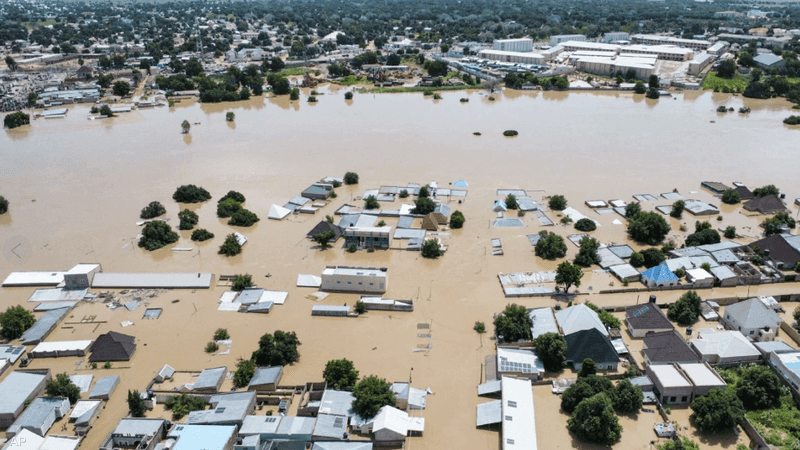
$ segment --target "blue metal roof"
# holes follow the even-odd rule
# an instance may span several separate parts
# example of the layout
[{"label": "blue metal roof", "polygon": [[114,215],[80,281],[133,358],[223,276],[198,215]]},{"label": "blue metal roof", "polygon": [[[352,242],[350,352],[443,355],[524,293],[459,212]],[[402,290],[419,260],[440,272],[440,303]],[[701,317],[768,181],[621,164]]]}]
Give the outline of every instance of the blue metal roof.
[{"label": "blue metal roof", "polygon": [[664,265],[659,265],[646,270],[642,273],[642,277],[658,282],[667,281],[674,281],[678,280],[674,273],[670,271],[668,267]]}]

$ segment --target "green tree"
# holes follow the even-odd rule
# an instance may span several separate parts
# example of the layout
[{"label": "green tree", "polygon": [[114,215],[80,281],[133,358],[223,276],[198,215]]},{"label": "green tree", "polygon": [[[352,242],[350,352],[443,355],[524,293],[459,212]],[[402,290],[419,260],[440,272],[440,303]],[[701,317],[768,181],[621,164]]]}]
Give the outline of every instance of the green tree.
[{"label": "green tree", "polygon": [[75,404],[80,397],[80,388],[74,384],[72,382],[66,373],[61,373],[56,376],[55,380],[47,380],[45,388],[45,391],[48,397],[63,397],[69,399],[70,404]]},{"label": "green tree", "polygon": [[233,198],[228,198],[219,202],[217,208],[217,216],[220,218],[225,218],[230,217],[237,212],[242,210],[243,208],[241,203]]},{"label": "green tree", "polygon": [[643,263],[646,268],[654,267],[661,264],[665,260],[665,256],[661,250],[657,248],[650,248],[641,252],[643,259]]},{"label": "green tree", "polygon": [[4,124],[6,128],[11,129],[16,128],[23,125],[30,125],[30,115],[19,111],[13,113],[7,114],[4,118]]},{"label": "green tree", "polygon": [[415,209],[414,207],[410,213],[420,215],[426,215],[434,211],[436,206],[435,202],[431,199],[427,197],[423,197],[419,196],[415,201]]},{"label": "green tree", "polygon": [[128,95],[131,91],[131,86],[127,82],[123,81],[116,81],[113,86],[113,92],[115,96],[123,97]]},{"label": "green tree", "polygon": [[581,369],[578,374],[578,377],[581,378],[586,377],[592,375],[596,375],[597,371],[597,367],[595,362],[590,358],[585,358],[582,363]]},{"label": "green tree", "polygon": [[516,198],[513,194],[508,194],[508,195],[505,200],[506,207],[510,210],[514,210],[518,209],[518,204]]},{"label": "green tree", "polygon": [[535,255],[544,259],[554,260],[555,259],[564,257],[566,254],[566,246],[562,237],[554,234],[548,234],[539,239],[539,240],[535,246]]},{"label": "green tree", "polygon": [[295,362],[299,360],[299,353],[297,349],[301,344],[294,332],[284,332],[280,330],[276,330],[273,335],[268,333],[263,335],[259,341],[259,348],[253,352],[252,358],[258,366],[284,366]]},{"label": "green tree", "polygon": [[555,282],[559,285],[564,285],[564,291],[566,294],[572,285],[579,287],[583,274],[580,267],[572,264],[567,261],[563,261],[557,268]]},{"label": "green tree", "polygon": [[335,235],[334,230],[329,230],[324,232],[315,234],[312,237],[313,240],[320,245],[321,249],[325,249],[329,247],[329,242],[334,239]]},{"label": "green tree", "polygon": [[106,105],[101,106],[99,110],[99,114],[106,117],[114,117],[114,114],[109,105],[105,104]]},{"label": "green tree", "polygon": [[565,209],[567,205],[567,199],[562,195],[554,195],[549,199],[548,204],[549,208],[552,210],[560,211]]},{"label": "green tree", "polygon": [[344,175],[343,180],[346,185],[353,185],[358,184],[359,181],[359,177],[357,173],[353,172],[348,172]]},{"label": "green tree", "polygon": [[653,212],[640,212],[633,217],[629,218],[628,227],[628,234],[634,241],[651,245],[656,245],[663,241],[665,237],[669,232],[671,228],[664,218],[660,214]]},{"label": "green tree", "polygon": [[361,314],[363,314],[367,312],[366,304],[363,301],[359,300],[356,302],[355,309],[356,313]]},{"label": "green tree", "polygon": [[567,348],[565,337],[557,333],[546,333],[535,337],[534,342],[536,352],[543,364],[546,371],[551,372],[559,372],[566,365],[566,361],[565,357]]},{"label": "green tree", "polygon": [[205,229],[198,229],[193,231],[191,236],[191,240],[200,242],[208,240],[213,238],[214,234]]},{"label": "green tree", "polygon": [[720,62],[720,63],[717,69],[716,77],[730,79],[734,77],[737,70],[737,66],[735,61],[731,60],[727,60]]},{"label": "green tree", "polygon": [[528,314],[527,309],[523,306],[513,304],[509,304],[502,313],[497,315],[494,320],[495,333],[498,338],[502,336],[502,341],[511,343],[521,341],[527,341],[531,340],[531,333],[532,321]]},{"label": "green tree", "polygon": [[622,428],[618,422],[618,418],[613,409],[612,403],[607,394],[601,393],[590,398],[583,400],[577,407],[568,422],[568,429],[580,439],[586,441],[610,446],[619,440]]},{"label": "green tree", "polygon": [[219,346],[216,342],[212,341],[211,341],[209,342],[208,342],[205,348],[205,352],[208,353],[215,353],[218,349],[219,351]]},{"label": "green tree", "polygon": [[766,99],[770,98],[771,94],[770,88],[768,84],[760,81],[756,81],[748,84],[744,91],[742,95],[747,98]]},{"label": "green tree", "polygon": [[454,229],[458,229],[462,228],[465,221],[465,217],[464,217],[463,213],[457,210],[451,214],[450,219],[450,227]]},{"label": "green tree", "polygon": [[775,408],[779,407],[781,403],[782,383],[779,377],[767,366],[755,365],[745,369],[736,386],[736,394],[741,401],[746,410],[755,410]]},{"label": "green tree", "polygon": [[643,395],[641,387],[633,385],[628,379],[624,379],[618,383],[611,395],[612,402],[615,410],[624,414],[636,412],[641,408],[643,401]]},{"label": "green tree", "polygon": [[633,267],[640,267],[644,265],[644,257],[641,252],[637,252],[635,251],[631,254],[630,263]]},{"label": "green tree", "polygon": [[732,239],[736,237],[736,227],[734,226],[729,226],[725,228],[724,233],[724,237],[728,239]]},{"label": "green tree", "polygon": [[204,73],[203,69],[202,64],[198,59],[193,57],[186,63],[185,69],[185,73],[187,77],[195,77],[200,75]]},{"label": "green tree", "polygon": [[659,93],[658,89],[654,88],[650,88],[649,87],[646,93],[646,97],[650,99],[659,99],[660,97],[660,93]]},{"label": "green tree", "polygon": [[361,417],[367,419],[373,418],[383,406],[396,406],[396,399],[389,383],[373,375],[373,376],[366,377],[356,384],[353,390],[353,395],[355,399],[352,404],[353,411]]},{"label": "green tree", "polygon": [[166,213],[166,209],[159,201],[154,201],[149,203],[146,207],[142,209],[140,214],[140,218],[145,219],[150,219],[162,215]]},{"label": "green tree", "polygon": [[364,208],[368,210],[372,210],[381,208],[380,207],[380,205],[376,197],[372,195],[369,195],[365,200],[365,204]]},{"label": "green tree", "polygon": [[147,408],[145,400],[141,398],[139,391],[137,390],[132,391],[128,390],[127,402],[129,408],[129,412],[132,417],[144,417]]},{"label": "green tree", "polygon": [[583,218],[574,223],[574,228],[580,231],[586,232],[590,232],[596,230],[596,223],[592,220],[587,218]]},{"label": "green tree", "polygon": [[430,197],[429,187],[426,185],[427,186],[422,186],[419,191],[418,196],[420,198],[426,198]]},{"label": "green tree", "polygon": [[249,274],[236,274],[232,281],[232,285],[231,290],[236,291],[241,291],[249,287],[253,287],[252,276]]},{"label": "green tree", "polygon": [[300,96],[300,92],[299,88],[295,87],[293,88],[292,88],[289,95],[290,95],[290,100],[298,100]]},{"label": "green tree", "polygon": [[659,80],[657,75],[653,74],[651,74],[649,78],[648,87],[654,89],[658,89],[659,87]]},{"label": "green tree", "polygon": [[712,244],[718,243],[722,240],[718,231],[712,228],[702,228],[691,234],[686,238],[686,246],[696,246]]},{"label": "green tree", "polygon": [[730,389],[714,388],[705,396],[698,397],[693,400],[690,406],[693,412],[691,418],[699,430],[706,433],[725,430],[729,430],[739,423],[744,419],[744,407],[741,400],[738,398],[734,389]]},{"label": "green tree", "polygon": [[25,331],[29,329],[36,321],[32,313],[18,305],[13,307],[8,307],[4,313],[0,314],[0,334],[4,339],[11,340],[17,339],[23,335]]},{"label": "green tree", "polygon": [[639,94],[643,94],[647,92],[647,88],[643,81],[637,81],[635,84],[634,89],[634,93]]},{"label": "green tree", "polygon": [[680,219],[685,208],[685,202],[682,200],[677,200],[677,201],[673,203],[671,213],[670,211],[670,216],[677,219]]},{"label": "green tree", "polygon": [[254,213],[246,209],[242,209],[232,214],[228,222],[228,225],[244,227],[249,227],[260,221],[260,218]]},{"label": "green tree", "polygon": [[231,233],[227,235],[225,241],[220,247],[218,254],[229,256],[234,256],[240,254],[242,250],[242,246],[237,242],[236,235]]},{"label": "green tree", "polygon": [[282,70],[285,66],[284,62],[280,57],[276,56],[270,60],[270,71],[275,72]]},{"label": "green tree", "polygon": [[782,232],[782,228],[785,226],[791,229],[795,227],[796,223],[795,219],[785,212],[780,212],[771,218],[765,220],[761,225],[765,230],[765,234],[768,236]]},{"label": "green tree", "polygon": [[[698,444],[686,437],[678,436],[676,440],[668,440],[664,444],[656,446],[658,450],[700,450]],[[747,449],[749,448],[740,444],[737,448],[738,450],[741,446]]]},{"label": "green tree", "polygon": [[678,301],[669,306],[668,313],[667,315],[669,319],[675,321],[682,326],[687,326],[693,324],[697,319],[701,312],[701,299],[695,291],[690,290],[681,296]]},{"label": "green tree", "polygon": [[9,201],[5,198],[2,196],[0,196],[0,215],[5,213],[8,212],[9,208]]},{"label": "green tree", "polygon": [[597,254],[599,247],[599,243],[596,239],[585,237],[580,242],[580,246],[579,251],[574,261],[574,264],[583,267],[589,267],[594,264],[599,264],[600,260],[599,256]]},{"label": "green tree", "polygon": [[348,91],[344,93],[345,100],[352,100],[353,98],[353,93],[352,91]]},{"label": "green tree", "polygon": [[598,394],[602,393],[606,393],[610,395],[614,388],[613,384],[608,378],[595,375],[590,375],[578,378],[575,384],[574,384],[562,394],[561,401],[561,408],[566,412],[572,414],[581,402]]},{"label": "green tree", "polygon": [[226,200],[231,199],[235,201],[240,203],[244,203],[246,200],[245,196],[241,193],[236,191],[231,190],[218,200],[218,204]]},{"label": "green tree", "polygon": [[599,308],[591,302],[585,302],[586,306],[593,310],[598,314],[599,318],[605,327],[609,329],[613,328],[620,329],[621,327],[621,322],[609,312],[605,310]]},{"label": "green tree", "polygon": [[5,58],[5,62],[9,70],[14,71],[16,71],[17,67],[17,64],[15,60],[12,56],[8,55]]},{"label": "green tree", "polygon": [[97,82],[98,85],[104,89],[106,89],[110,87],[113,79],[113,74],[105,74],[99,76]]},{"label": "green tree", "polygon": [[38,99],[38,94],[35,92],[30,92],[28,95],[28,105],[35,105],[35,104]]},{"label": "green tree", "polygon": [[485,325],[484,323],[480,321],[476,321],[473,327],[473,330],[477,332],[479,334],[484,334],[486,331]]},{"label": "green tree", "polygon": [[641,207],[640,203],[636,202],[634,202],[626,204],[625,209],[625,217],[629,219],[635,217],[640,211],[641,213]]},{"label": "green tree", "polygon": [[183,185],[176,189],[172,199],[180,203],[199,203],[211,199],[210,193],[202,187],[198,187],[194,185]]},{"label": "green tree", "polygon": [[235,113],[231,112],[227,112],[226,115],[226,121],[229,122],[234,122],[235,118]]},{"label": "green tree", "polygon": [[741,201],[739,192],[732,189],[724,192],[722,196],[722,202],[728,204],[737,204]]},{"label": "green tree", "polygon": [[170,244],[177,242],[179,238],[178,234],[172,230],[166,222],[160,221],[154,221],[146,224],[142,232],[142,236],[138,242],[138,246],[150,251],[156,250]]},{"label": "green tree", "polygon": [[188,209],[185,209],[178,214],[179,222],[179,230],[192,230],[199,220],[198,215],[194,212]]},{"label": "green tree", "polygon": [[425,258],[435,259],[442,255],[441,247],[437,239],[429,239],[424,241],[421,250],[422,256]]},{"label": "green tree", "polygon": [[328,361],[323,372],[323,378],[329,387],[338,390],[352,390],[358,381],[359,371],[355,369],[353,362],[345,358],[337,360],[332,360]]},{"label": "green tree", "polygon": [[234,374],[233,380],[234,384],[237,388],[243,388],[248,386],[252,378],[255,374],[256,366],[255,362],[252,360],[248,360],[240,359],[237,363],[237,369]]}]

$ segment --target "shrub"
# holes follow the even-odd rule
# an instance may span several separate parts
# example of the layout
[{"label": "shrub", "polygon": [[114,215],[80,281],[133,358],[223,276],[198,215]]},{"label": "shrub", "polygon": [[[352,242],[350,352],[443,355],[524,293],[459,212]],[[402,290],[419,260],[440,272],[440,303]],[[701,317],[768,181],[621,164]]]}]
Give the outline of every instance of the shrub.
[{"label": "shrub", "polygon": [[316,97],[314,96],[309,96],[307,100],[308,103],[316,103],[318,101]]},{"label": "shrub", "polygon": [[129,407],[129,411],[132,417],[144,417],[147,408],[146,405],[146,401],[142,399],[138,390],[134,390],[132,393],[129,389],[128,393],[127,402]]},{"label": "shrub", "polygon": [[4,214],[8,211],[9,207],[9,201],[2,196],[0,196],[0,214]]},{"label": "shrub", "polygon": [[600,260],[597,254],[599,247],[599,242],[593,238],[585,237],[580,241],[579,253],[576,256],[574,263],[579,266],[584,267],[589,267],[594,264],[599,264]]},{"label": "shrub", "polygon": [[800,116],[796,116],[792,115],[783,120],[784,123],[788,125],[796,125],[800,124]]},{"label": "shrub", "polygon": [[208,353],[213,353],[217,351],[218,351],[219,347],[217,343],[212,341],[211,341],[209,342],[208,342],[205,348],[205,352]]},{"label": "shrub", "polygon": [[8,340],[13,340],[22,336],[36,321],[31,312],[18,305],[19,306],[9,307],[4,313],[0,314],[0,336]]},{"label": "shrub", "polygon": [[411,211],[412,214],[422,215],[426,215],[434,211],[436,206],[435,202],[429,198],[420,196],[415,202],[415,207]]},{"label": "shrub", "polygon": [[667,315],[669,319],[675,321],[682,326],[687,326],[693,324],[697,319],[701,312],[701,299],[696,292],[690,290],[681,296],[678,301],[669,306],[668,313]]},{"label": "shrub", "polygon": [[730,204],[738,204],[741,200],[738,191],[732,189],[724,192],[722,198],[723,203]]},{"label": "shrub", "polygon": [[259,341],[259,348],[252,353],[252,358],[258,366],[279,365],[287,365],[295,362],[299,360],[299,353],[296,348],[301,344],[294,332],[284,332],[280,330],[276,330],[273,334],[264,334]]},{"label": "shrub", "polygon": [[644,265],[644,256],[639,252],[634,251],[631,255],[630,262],[630,264],[634,267],[640,267]]},{"label": "shrub", "polygon": [[252,277],[250,274],[236,274],[232,282],[231,290],[236,291],[241,291],[249,287],[253,286]]},{"label": "shrub", "polygon": [[138,246],[150,251],[156,250],[170,244],[177,242],[179,238],[178,234],[173,231],[168,224],[162,221],[154,221],[146,224],[142,232],[142,236],[138,242]]},{"label": "shrub", "polygon": [[323,378],[329,387],[338,390],[349,390],[353,389],[358,381],[359,371],[355,369],[353,362],[345,358],[337,360],[331,360],[327,362],[323,374]]},{"label": "shrub", "polygon": [[349,91],[347,92],[345,92],[344,96],[346,100],[352,100],[353,98],[353,92]]},{"label": "shrub", "polygon": [[240,203],[244,203],[246,200],[245,196],[239,192],[231,190],[218,200],[218,204],[226,200],[231,199],[235,200],[235,201]]},{"label": "shrub", "polygon": [[75,404],[80,397],[80,388],[74,384],[66,373],[62,373],[57,375],[54,380],[47,380],[45,388],[45,391],[48,397],[63,397],[68,399],[71,404]]},{"label": "shrub", "polygon": [[5,116],[4,120],[4,124],[8,129],[12,129],[24,125],[30,125],[30,115],[20,111],[16,111],[18,112],[11,113]]},{"label": "shrub", "polygon": [[224,242],[220,247],[218,253],[227,256],[234,256],[240,254],[242,250],[242,246],[238,242],[234,234],[228,234]]},{"label": "shrub", "polygon": [[634,216],[629,218],[628,227],[628,233],[630,238],[638,242],[653,245],[659,244],[669,232],[671,228],[664,218],[660,214],[652,212],[644,212],[640,211]]},{"label": "shrub", "polygon": [[241,203],[232,198],[228,198],[219,202],[217,208],[217,216],[221,218],[225,218],[230,217],[237,212],[242,210],[243,208]]},{"label": "shrub", "polygon": [[503,132],[503,134],[504,136],[509,137],[517,136],[518,135],[518,131],[514,130],[507,130]]},{"label": "shrub", "polygon": [[685,275],[685,269],[681,267],[682,268],[678,268],[674,273],[679,279],[683,278]]},{"label": "shrub", "polygon": [[254,361],[250,360],[239,359],[237,363],[237,369],[234,374],[233,380],[234,384],[237,388],[243,388],[248,386],[251,380],[255,373],[256,365]]},{"label": "shrub", "polygon": [[428,239],[423,243],[421,251],[424,258],[435,259],[442,255],[441,247],[437,239]]},{"label": "shrub", "polygon": [[180,203],[199,203],[211,199],[211,196],[209,192],[201,187],[198,187],[194,185],[183,185],[178,188],[173,195],[174,200]]},{"label": "shrub", "polygon": [[235,118],[235,114],[232,112],[227,112],[226,115],[226,121],[231,122],[233,122]]},{"label": "shrub", "polygon": [[347,249],[347,250],[349,253],[353,253],[357,251],[357,244],[353,242],[353,243],[348,244]]},{"label": "shrub", "polygon": [[213,238],[214,234],[205,229],[198,229],[194,230],[191,236],[191,240],[200,242],[208,240]]},{"label": "shrub", "polygon": [[473,330],[480,334],[484,334],[486,331],[485,325],[484,323],[480,321],[476,321],[473,327]]},{"label": "shrub", "polygon": [[505,202],[507,209],[512,210],[517,210],[519,206],[517,202],[516,197],[512,194],[507,194],[509,195],[505,198]]},{"label": "shrub", "polygon": [[179,213],[178,216],[180,222],[179,227],[180,230],[189,230],[193,228],[197,224],[199,219],[196,213],[188,209],[185,209]]},{"label": "shrub", "polygon": [[359,314],[363,314],[367,312],[366,304],[363,301],[359,300],[356,303],[355,307],[355,311]]},{"label": "shrub", "polygon": [[243,210],[238,211],[233,214],[228,222],[228,225],[246,227],[252,226],[254,224],[260,221],[256,214],[246,209],[241,209]]},{"label": "shrub", "polygon": [[295,87],[293,88],[292,88],[289,94],[290,94],[290,100],[298,100],[300,95],[300,91],[299,88]]},{"label": "shrub", "polygon": [[462,228],[465,221],[464,214],[457,210],[451,214],[450,221],[450,227],[454,229],[458,229]]},{"label": "shrub", "polygon": [[372,195],[369,195],[365,200],[365,204],[364,208],[368,210],[372,210],[381,208],[380,207],[380,205],[376,197]]},{"label": "shrub", "polygon": [[505,342],[513,343],[520,341],[527,341],[531,340],[531,333],[532,321],[528,314],[527,310],[524,306],[513,304],[508,304],[502,313],[497,315],[494,320],[495,334]]},{"label": "shrub", "polygon": [[670,216],[674,218],[680,219],[685,208],[685,202],[682,200],[677,200],[677,201],[673,203],[671,213],[670,211]]},{"label": "shrub", "polygon": [[409,195],[408,191],[406,189],[402,189],[399,193],[399,197],[402,198],[407,198]]},{"label": "shrub", "polygon": [[344,176],[343,180],[346,185],[351,185],[358,184],[359,180],[359,176],[356,173],[352,172],[347,172]]},{"label": "shrub", "polygon": [[596,230],[596,224],[593,220],[586,218],[582,218],[584,219],[580,219],[575,223],[574,228],[580,231],[587,232]]},{"label": "shrub", "polygon": [[554,195],[549,199],[548,205],[550,209],[560,211],[565,209],[567,205],[567,201],[564,196],[560,195]]},{"label": "shrub", "polygon": [[545,259],[551,260],[564,257],[566,254],[566,246],[562,237],[554,234],[549,234],[542,237],[537,243],[535,247],[535,255]]},{"label": "shrub", "polygon": [[214,341],[226,340],[230,339],[227,329],[223,328],[218,328],[215,332],[213,336]]},{"label": "shrub", "polygon": [[140,214],[140,218],[145,219],[150,219],[162,215],[166,213],[166,209],[159,201],[154,201],[149,203],[146,207],[142,209]]},{"label": "shrub", "polygon": [[724,237],[728,239],[732,239],[736,237],[736,227],[734,226],[728,226],[727,228],[726,226],[724,233]]}]

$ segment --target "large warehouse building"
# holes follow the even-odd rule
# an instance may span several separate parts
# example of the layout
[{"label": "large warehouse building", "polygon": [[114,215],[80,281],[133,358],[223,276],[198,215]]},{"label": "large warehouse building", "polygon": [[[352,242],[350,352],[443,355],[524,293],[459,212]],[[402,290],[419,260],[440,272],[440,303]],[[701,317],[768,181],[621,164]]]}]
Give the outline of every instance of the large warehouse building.
[{"label": "large warehouse building", "polygon": [[493,49],[496,50],[514,52],[531,52],[533,49],[533,39],[502,39],[498,40],[493,40]]},{"label": "large warehouse building", "polygon": [[528,52],[518,52],[494,50],[482,50],[478,53],[480,58],[505,62],[510,63],[514,63],[535,64],[540,65],[546,63],[544,56],[538,53]]}]

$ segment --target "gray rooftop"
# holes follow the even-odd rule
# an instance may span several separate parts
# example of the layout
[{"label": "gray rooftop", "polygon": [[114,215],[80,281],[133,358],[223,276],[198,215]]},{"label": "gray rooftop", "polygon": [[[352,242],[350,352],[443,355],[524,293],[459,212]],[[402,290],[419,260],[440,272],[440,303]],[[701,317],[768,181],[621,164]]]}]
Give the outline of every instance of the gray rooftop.
[{"label": "gray rooftop", "polygon": [[0,414],[14,414],[20,406],[24,404],[25,400],[33,394],[46,377],[42,374],[14,371],[6,377],[0,385]]},{"label": "gray rooftop", "polygon": [[164,423],[164,419],[136,418],[122,418],[119,422],[113,432],[114,435],[153,436]]},{"label": "gray rooftop", "polygon": [[628,245],[617,245],[608,247],[610,251],[619,257],[625,259],[630,258],[634,250]]},{"label": "gray rooftop", "polygon": [[261,367],[257,368],[254,375],[251,379],[249,386],[261,385],[263,384],[278,383],[281,375],[283,367],[281,366],[276,366],[272,367]]},{"label": "gray rooftop", "polygon": [[92,283],[93,288],[196,288],[210,288],[214,274],[208,273],[110,273],[101,272],[94,275]]},{"label": "gray rooftop", "polygon": [[252,435],[262,435],[273,434],[277,431],[281,418],[280,416],[249,415],[244,418],[243,423],[238,434],[245,436]]},{"label": "gray rooftop", "polygon": [[100,378],[95,384],[89,395],[89,398],[104,397],[110,396],[113,392],[119,382],[120,378],[118,375],[114,375]]},{"label": "gray rooftop", "polygon": [[413,216],[401,216],[398,221],[397,229],[398,228],[411,228],[415,219]]},{"label": "gray rooftop", "polygon": [[314,442],[311,450],[373,450],[373,443],[368,441],[338,442],[330,441],[332,442]]},{"label": "gray rooftop", "polygon": [[45,312],[35,323],[32,327],[27,330],[20,338],[23,344],[36,344],[43,340],[58,323],[62,320],[65,315],[69,312],[70,308],[62,308],[60,309],[56,309]]},{"label": "gray rooftop", "polygon": [[208,402],[214,407],[208,410],[192,411],[187,418],[186,424],[227,424],[235,422],[241,424],[245,418],[251,411],[251,406],[255,403],[256,393],[252,391],[220,394],[212,396]]},{"label": "gray rooftop", "polygon": [[352,414],[352,402],[356,399],[351,392],[326,389],[323,394],[319,410],[319,413],[338,415],[344,415],[348,416]]},{"label": "gray rooftop", "polygon": [[217,388],[227,371],[227,367],[220,367],[218,368],[204,369],[200,374],[193,386],[193,390]]},{"label": "gray rooftop", "polygon": [[543,308],[532,309],[527,312],[532,322],[532,326],[531,330],[533,339],[543,334],[550,333],[554,333],[558,334],[558,328],[555,317],[551,308],[547,307]]},{"label": "gray rooftop", "polygon": [[0,345],[0,360],[4,359],[9,361],[12,364],[16,362],[26,351],[26,346]]},{"label": "gray rooftop", "polygon": [[277,431],[277,435],[288,436],[295,436],[312,435],[314,428],[316,419],[310,417],[286,416],[282,418]]},{"label": "gray rooftop", "polygon": [[313,429],[313,436],[334,439],[343,439],[347,431],[347,417],[345,416],[324,414],[318,414],[316,423]]},{"label": "gray rooftop", "polygon": [[242,304],[247,305],[257,303],[265,290],[257,288],[247,288],[243,289],[236,300]]},{"label": "gray rooftop", "polygon": [[47,398],[40,397],[33,400],[33,401],[18,418],[7,430],[8,435],[14,435],[18,433],[23,429],[28,428],[32,430],[41,428],[47,421],[53,410],[59,410],[55,417],[60,417],[64,415],[69,408],[69,401],[63,397]]},{"label": "gray rooftop", "polygon": [[500,423],[502,420],[502,400],[496,400],[491,402],[479,404],[477,406],[477,412],[476,425],[477,427]]}]

